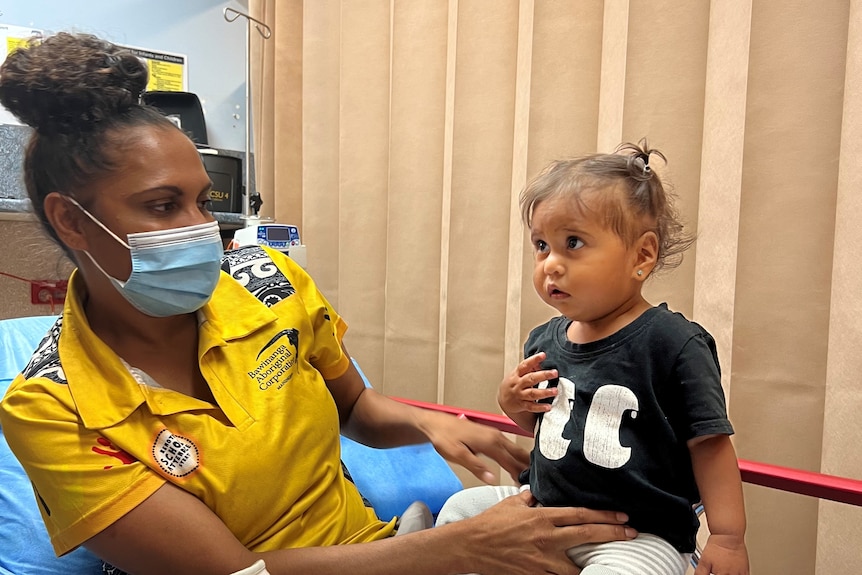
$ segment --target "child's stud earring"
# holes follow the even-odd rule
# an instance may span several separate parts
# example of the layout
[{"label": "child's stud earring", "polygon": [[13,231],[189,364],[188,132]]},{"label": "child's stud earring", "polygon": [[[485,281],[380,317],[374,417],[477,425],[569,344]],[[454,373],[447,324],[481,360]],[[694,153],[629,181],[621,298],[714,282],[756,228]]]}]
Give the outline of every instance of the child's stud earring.
[{"label": "child's stud earring", "polygon": [[638,276],[642,276],[643,274],[643,270],[639,270],[641,269],[637,270],[637,274]]}]

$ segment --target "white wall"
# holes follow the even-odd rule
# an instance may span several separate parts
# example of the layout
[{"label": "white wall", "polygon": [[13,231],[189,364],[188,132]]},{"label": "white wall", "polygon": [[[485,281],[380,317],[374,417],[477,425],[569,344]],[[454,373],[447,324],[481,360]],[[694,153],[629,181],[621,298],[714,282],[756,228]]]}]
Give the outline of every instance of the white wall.
[{"label": "white wall", "polygon": [[223,17],[223,8],[228,7],[247,13],[248,0],[18,0],[0,1],[0,23],[41,29],[47,33],[65,31],[92,33],[115,43],[186,55],[188,59],[188,90],[197,94],[202,102],[206,118],[210,146],[230,150],[245,151],[245,112],[246,20],[241,18],[229,24]]}]

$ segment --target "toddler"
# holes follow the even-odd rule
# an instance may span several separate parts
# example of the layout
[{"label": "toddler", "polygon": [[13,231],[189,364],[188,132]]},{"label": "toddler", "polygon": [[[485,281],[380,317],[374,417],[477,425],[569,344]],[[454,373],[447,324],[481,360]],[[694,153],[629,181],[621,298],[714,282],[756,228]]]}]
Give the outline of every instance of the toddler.
[{"label": "toddler", "polygon": [[[683,575],[693,549],[699,522],[692,506],[702,500],[711,532],[696,574],[748,575],[749,567],[744,537],[746,525],[741,482],[726,409],[714,339],[700,326],[663,305],[653,306],[641,295],[645,280],[661,269],[676,266],[694,239],[683,231],[669,194],[650,165],[651,157],[665,158],[643,140],[638,144],[624,144],[613,154],[600,154],[551,163],[522,192],[519,205],[535,252],[534,286],[541,298],[562,314],[531,331],[524,348],[524,359],[501,383],[497,397],[502,410],[520,426],[536,436],[530,466],[520,478],[542,506],[576,506],[618,510],[628,515],[628,524],[640,533],[633,541],[581,545],[567,553],[586,575]],[[517,491],[517,487],[477,487],[455,495],[440,512],[438,525],[466,517]]]}]

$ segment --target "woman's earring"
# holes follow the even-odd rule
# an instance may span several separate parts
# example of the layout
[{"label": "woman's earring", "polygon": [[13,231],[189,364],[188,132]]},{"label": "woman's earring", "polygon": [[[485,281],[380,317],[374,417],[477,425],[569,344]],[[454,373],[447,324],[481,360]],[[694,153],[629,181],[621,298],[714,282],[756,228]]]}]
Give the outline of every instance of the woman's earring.
[{"label": "woman's earring", "polygon": [[638,276],[642,276],[643,274],[643,270],[639,270],[641,269],[637,270],[637,274]]}]

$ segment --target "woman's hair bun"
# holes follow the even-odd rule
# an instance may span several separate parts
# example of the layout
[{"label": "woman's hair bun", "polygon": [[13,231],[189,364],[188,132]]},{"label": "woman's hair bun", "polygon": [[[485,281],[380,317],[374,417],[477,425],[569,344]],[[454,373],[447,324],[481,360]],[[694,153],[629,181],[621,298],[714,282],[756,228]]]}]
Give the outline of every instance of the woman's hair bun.
[{"label": "woman's hair bun", "polygon": [[10,53],[0,69],[0,103],[23,122],[31,126],[42,134],[69,134],[89,131],[100,123],[133,106],[137,106],[148,81],[148,71],[145,63],[128,50],[88,34],[74,34],[62,32],[44,39],[34,39],[30,44]]}]

